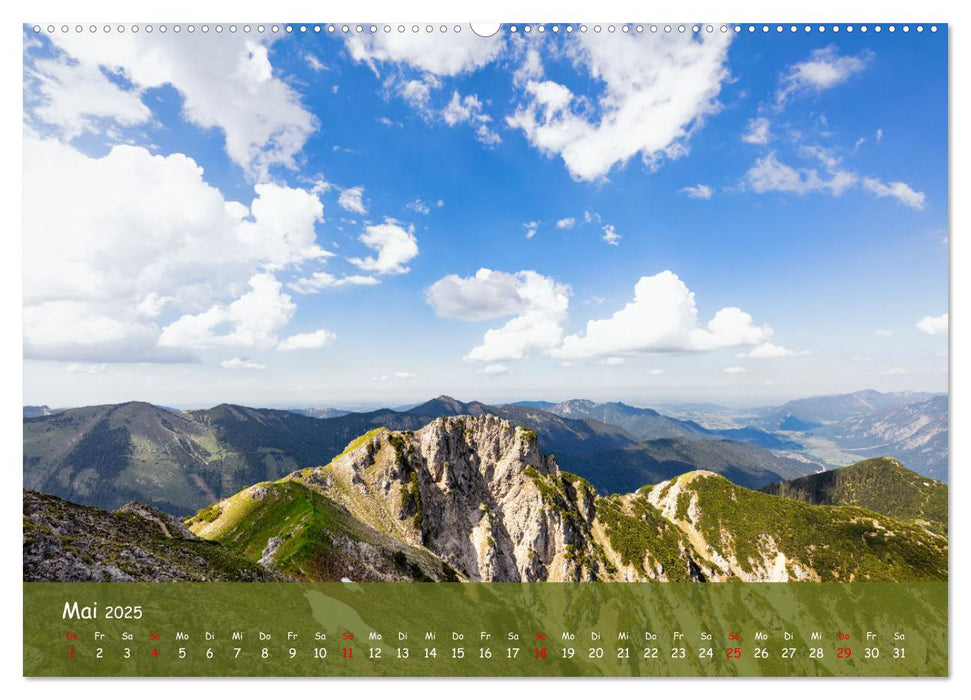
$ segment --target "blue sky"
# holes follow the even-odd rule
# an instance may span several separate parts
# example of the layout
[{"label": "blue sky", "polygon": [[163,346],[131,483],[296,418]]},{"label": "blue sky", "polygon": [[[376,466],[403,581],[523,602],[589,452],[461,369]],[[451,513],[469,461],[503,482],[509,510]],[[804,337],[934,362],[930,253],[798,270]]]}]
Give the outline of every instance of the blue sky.
[{"label": "blue sky", "polygon": [[229,33],[37,35],[25,29],[24,308],[25,402],[73,405],[140,399],[187,408],[230,401],[276,406],[397,404],[443,393],[489,401],[583,396],[642,404],[675,399],[755,402],[864,388],[947,391],[947,31],[913,33],[658,33],[502,32],[486,40],[470,33],[375,33]]}]

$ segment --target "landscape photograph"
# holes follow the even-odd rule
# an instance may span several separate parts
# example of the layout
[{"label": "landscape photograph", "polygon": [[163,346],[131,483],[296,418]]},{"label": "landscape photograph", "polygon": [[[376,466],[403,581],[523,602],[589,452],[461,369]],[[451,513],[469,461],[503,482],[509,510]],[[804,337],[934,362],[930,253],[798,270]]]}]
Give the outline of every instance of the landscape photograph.
[{"label": "landscape photograph", "polygon": [[23,30],[23,582],[752,582],[947,582],[949,569],[948,125],[946,32],[876,37],[858,33],[748,32],[721,25],[504,25],[486,37],[463,25],[227,25],[136,32]]}]

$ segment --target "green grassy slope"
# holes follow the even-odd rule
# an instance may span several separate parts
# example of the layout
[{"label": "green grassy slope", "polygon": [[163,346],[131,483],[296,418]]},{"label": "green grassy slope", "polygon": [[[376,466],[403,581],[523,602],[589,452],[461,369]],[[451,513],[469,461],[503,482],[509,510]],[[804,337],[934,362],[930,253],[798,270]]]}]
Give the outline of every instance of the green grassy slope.
[{"label": "green grassy slope", "polygon": [[908,581],[943,580],[947,578],[948,562],[947,540],[919,526],[854,506],[829,506],[813,505],[740,487],[715,474],[697,474],[679,477],[678,511],[686,517],[691,506],[699,514],[694,526],[714,551],[727,558],[736,558],[742,570],[752,570],[751,560],[759,559],[760,549],[773,548],[784,553],[788,559],[816,572],[820,580],[853,580]]},{"label": "green grassy slope", "polygon": [[882,457],[862,461],[845,467],[788,481],[771,484],[762,489],[767,493],[816,505],[851,505],[858,506],[902,520],[913,521],[939,534],[947,534],[948,510],[948,488],[946,484],[920,475],[906,468],[893,458]]},{"label": "green grassy slope", "polygon": [[201,511],[184,522],[199,537],[218,542],[234,551],[255,561],[262,560],[275,569],[302,580],[333,581],[348,578],[356,581],[375,580],[446,580],[455,576],[431,554],[388,537],[363,524],[330,499],[299,481],[299,473],[292,478],[258,484]]}]

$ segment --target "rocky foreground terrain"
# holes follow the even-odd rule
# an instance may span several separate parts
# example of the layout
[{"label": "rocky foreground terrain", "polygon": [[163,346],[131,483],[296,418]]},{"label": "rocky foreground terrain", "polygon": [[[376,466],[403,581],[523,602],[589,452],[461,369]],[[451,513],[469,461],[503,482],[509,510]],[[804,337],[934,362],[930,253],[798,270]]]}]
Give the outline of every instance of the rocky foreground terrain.
[{"label": "rocky foreground terrain", "polygon": [[287,578],[214,543],[199,539],[177,519],[149,506],[132,502],[111,513],[61,500],[56,497],[25,490],[23,494],[23,581],[58,581],[65,582],[110,581],[273,581]]}]

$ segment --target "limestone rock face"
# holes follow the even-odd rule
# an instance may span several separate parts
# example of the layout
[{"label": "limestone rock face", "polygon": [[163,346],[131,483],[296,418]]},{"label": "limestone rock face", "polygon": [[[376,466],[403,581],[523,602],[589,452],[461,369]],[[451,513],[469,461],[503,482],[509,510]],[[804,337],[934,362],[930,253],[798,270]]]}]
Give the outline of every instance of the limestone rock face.
[{"label": "limestone rock face", "polygon": [[478,581],[581,580],[592,576],[578,563],[577,550],[588,551],[593,540],[589,529],[594,517],[592,491],[578,500],[576,490],[562,479],[554,458],[540,454],[535,433],[493,415],[442,417],[415,432],[394,433],[380,431],[311,477],[360,519],[387,534],[429,549],[468,579]]}]

